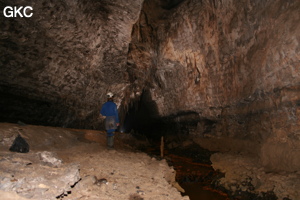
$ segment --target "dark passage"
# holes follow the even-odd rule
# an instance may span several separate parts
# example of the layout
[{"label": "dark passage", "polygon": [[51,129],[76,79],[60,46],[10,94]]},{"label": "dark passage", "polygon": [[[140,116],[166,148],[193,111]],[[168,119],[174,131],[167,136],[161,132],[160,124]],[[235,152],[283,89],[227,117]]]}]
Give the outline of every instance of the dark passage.
[{"label": "dark passage", "polygon": [[125,117],[122,130],[125,132],[131,132],[137,134],[141,134],[146,136],[150,139],[153,139],[158,140],[162,134],[162,130],[166,128],[166,123],[165,125],[164,121],[159,118],[158,117],[157,108],[155,102],[151,100],[150,94],[148,90],[145,90],[141,96],[140,100],[132,104],[127,113]]},{"label": "dark passage", "polygon": [[225,175],[214,170],[211,165],[210,156],[214,153],[202,148],[193,142],[192,138],[195,137],[195,131],[201,132],[201,137],[209,133],[213,130],[217,122],[206,119],[200,119],[198,114],[193,112],[181,112],[175,115],[164,117],[159,117],[157,112],[155,103],[149,98],[149,91],[144,91],[140,101],[135,103],[128,111],[123,126],[123,131],[131,133],[139,139],[145,139],[150,142],[149,146],[140,146],[139,150],[143,151],[158,159],[162,159],[160,150],[161,138],[164,137],[164,155],[163,159],[166,159],[170,166],[173,166],[176,171],[176,180],[185,191],[184,195],[188,195],[191,200],[277,200],[276,196],[272,193],[267,193],[262,196],[257,196],[252,193],[239,191],[233,192],[228,191],[219,185],[219,180]]},{"label": "dark passage", "polygon": [[165,139],[165,158],[171,166],[173,166],[177,173],[176,180],[185,190],[184,195],[188,195],[191,200],[197,200],[201,199],[210,200],[225,200],[228,196],[224,193],[212,188],[212,183],[220,174],[214,171],[212,167],[209,158],[212,153],[195,145],[181,146],[183,142],[188,139],[190,127],[196,127],[199,120],[197,113],[189,112],[182,112],[177,115],[159,118],[156,109],[156,105],[150,98],[149,91],[144,91],[139,102],[136,102],[128,111],[123,124],[122,131],[125,132],[130,132],[135,136],[139,138],[146,138],[151,143],[150,146],[140,149],[145,152],[160,159],[160,143],[162,135]]},{"label": "dark passage", "polygon": [[154,142],[160,140],[161,136],[167,136],[174,137],[174,135],[181,137],[185,137],[189,135],[190,128],[195,128],[200,120],[198,113],[190,111],[182,111],[174,115],[163,117],[159,116],[157,109],[156,103],[151,99],[150,92],[145,89],[139,101],[135,102],[129,109],[124,120],[122,131],[125,132],[131,132],[135,134],[147,136],[146,137],[150,140]]}]

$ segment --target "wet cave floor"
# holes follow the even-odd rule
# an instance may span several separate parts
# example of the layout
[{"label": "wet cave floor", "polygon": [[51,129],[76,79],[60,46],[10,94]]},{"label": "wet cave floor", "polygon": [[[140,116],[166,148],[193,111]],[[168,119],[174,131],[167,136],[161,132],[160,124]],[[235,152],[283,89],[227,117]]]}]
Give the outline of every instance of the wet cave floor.
[{"label": "wet cave floor", "polygon": [[[178,148],[171,150],[164,150],[164,159],[166,159],[170,166],[173,166],[176,171],[176,180],[179,184],[186,192],[181,195],[188,195],[191,200],[226,200],[233,199],[228,197],[228,195],[220,190],[214,189],[212,183],[224,175],[215,171],[212,167],[209,158],[212,152],[210,152],[207,150],[199,148],[200,147],[196,145],[192,145],[184,148]],[[154,145],[144,151],[151,156],[156,156],[159,160],[160,156],[160,149],[158,145]]]},{"label": "wet cave floor", "polygon": [[[238,191],[234,193],[225,189],[225,188],[219,185],[219,180],[225,175],[220,172],[214,170],[211,165],[210,157],[214,152],[204,149],[199,146],[195,144],[193,144],[183,147],[179,147],[172,149],[168,150],[164,149],[164,155],[163,159],[166,159],[169,165],[173,167],[176,172],[176,180],[179,184],[186,192],[181,195],[188,195],[191,200],[278,200],[278,199],[273,192],[267,193],[263,193],[262,195],[258,195],[253,193]],[[155,156],[157,159],[161,159],[160,148],[160,144],[157,143],[148,148],[143,150],[146,153],[151,156]]]}]

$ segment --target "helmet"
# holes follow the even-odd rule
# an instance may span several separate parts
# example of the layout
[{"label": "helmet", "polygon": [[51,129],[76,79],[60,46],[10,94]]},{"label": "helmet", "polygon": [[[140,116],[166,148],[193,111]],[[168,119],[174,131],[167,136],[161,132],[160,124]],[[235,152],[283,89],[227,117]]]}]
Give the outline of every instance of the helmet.
[{"label": "helmet", "polygon": [[111,92],[108,92],[107,95],[108,98],[111,98],[115,95]]}]

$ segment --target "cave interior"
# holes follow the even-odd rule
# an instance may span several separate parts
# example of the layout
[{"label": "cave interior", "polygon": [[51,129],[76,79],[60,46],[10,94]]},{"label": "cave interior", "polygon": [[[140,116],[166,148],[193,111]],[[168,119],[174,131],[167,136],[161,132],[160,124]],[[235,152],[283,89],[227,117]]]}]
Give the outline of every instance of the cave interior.
[{"label": "cave interior", "polygon": [[[73,128],[103,130],[103,119],[99,118],[99,111],[108,91],[113,92],[122,122],[118,131],[145,135],[150,138],[158,139],[162,136],[192,137],[197,144],[212,151],[243,153],[257,156],[261,165],[269,172],[299,172],[300,166],[300,72],[299,68],[300,52],[300,1],[284,0],[243,0],[239,1],[221,0],[118,0],[64,1],[0,0],[0,41],[0,121],[4,122]],[[5,6],[31,6],[33,15],[29,17],[4,17]]]}]

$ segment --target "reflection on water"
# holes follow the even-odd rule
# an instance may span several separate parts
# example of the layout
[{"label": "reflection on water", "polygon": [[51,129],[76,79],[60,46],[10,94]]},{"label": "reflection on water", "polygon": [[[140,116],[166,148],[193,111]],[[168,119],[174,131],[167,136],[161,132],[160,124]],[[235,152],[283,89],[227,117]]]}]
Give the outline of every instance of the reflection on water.
[{"label": "reflection on water", "polygon": [[[165,151],[165,158],[169,163],[169,164],[173,166],[176,171],[176,180],[185,191],[184,195],[188,195],[191,200],[229,200],[228,195],[220,191],[214,190],[211,186],[212,178],[216,176],[217,172],[214,171],[209,162],[206,161],[210,158],[199,159],[196,163],[191,155],[184,156],[184,151],[176,152]],[[153,155],[160,155],[157,147],[152,149],[147,149],[146,153],[147,152]],[[198,147],[193,154],[198,154],[202,156],[208,153],[203,151]],[[199,160],[203,160],[203,162],[199,162]]]},{"label": "reflection on water", "polygon": [[190,198],[190,200],[224,200],[228,199],[227,197],[217,192],[218,191],[211,190],[211,188],[206,187],[201,183],[189,183],[185,182],[187,183],[181,183],[180,186],[185,189],[185,195],[188,195]]},{"label": "reflection on water", "polygon": [[175,170],[176,170],[176,179],[180,184],[180,185],[185,191],[184,195],[188,195],[191,200],[229,200],[227,194],[221,192],[213,189],[210,186],[212,179],[216,172],[213,169],[209,164],[197,163],[192,161],[192,159],[176,155],[169,154],[168,157],[170,157]]}]

